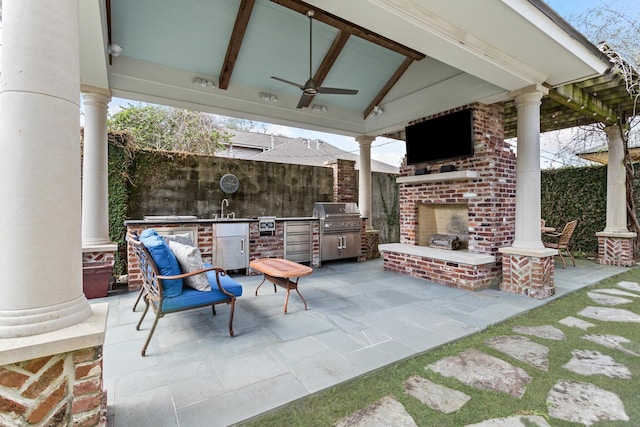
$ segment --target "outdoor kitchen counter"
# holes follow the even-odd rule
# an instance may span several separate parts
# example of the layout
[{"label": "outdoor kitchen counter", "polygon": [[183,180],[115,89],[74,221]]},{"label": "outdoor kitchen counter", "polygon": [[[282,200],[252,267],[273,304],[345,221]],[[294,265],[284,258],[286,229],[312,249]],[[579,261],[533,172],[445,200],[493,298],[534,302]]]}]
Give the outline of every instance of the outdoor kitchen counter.
[{"label": "outdoor kitchen counter", "polygon": [[[157,224],[161,225],[172,224],[185,224],[183,225],[206,223],[244,222],[250,223],[253,222],[258,222],[258,217],[218,218],[197,218],[191,219],[177,216],[175,217],[168,217],[161,219],[133,219],[124,221],[125,226],[134,225],[142,225]],[[319,218],[311,217],[276,217],[275,221],[319,221]]]},{"label": "outdoor kitchen counter", "polygon": [[[320,245],[319,218],[308,216],[275,217],[275,228],[267,230],[261,229],[259,217],[243,218],[200,218],[186,216],[156,216],[151,219],[135,219],[123,221],[127,231],[140,233],[146,229],[154,228],[161,234],[179,234],[188,233],[201,252],[203,260],[236,271],[246,270],[246,275],[258,274],[255,270],[249,268],[249,261],[259,258],[280,258],[307,263],[312,267],[320,266]],[[301,252],[301,246],[305,246],[303,237],[297,236],[300,240],[292,242],[286,238],[295,230],[307,226],[306,255]],[[138,289],[141,283],[138,273],[133,273],[129,279],[129,289]],[[127,267],[129,272],[135,272],[137,268],[134,257],[127,255]],[[232,262],[227,258],[234,254]],[[222,253],[219,248],[225,248]]]}]

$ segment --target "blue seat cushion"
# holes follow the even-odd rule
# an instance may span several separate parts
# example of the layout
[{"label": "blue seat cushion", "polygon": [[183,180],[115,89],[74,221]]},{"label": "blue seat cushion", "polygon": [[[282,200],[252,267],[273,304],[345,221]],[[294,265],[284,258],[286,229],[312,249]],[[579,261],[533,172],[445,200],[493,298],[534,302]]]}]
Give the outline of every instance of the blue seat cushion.
[{"label": "blue seat cushion", "polygon": [[[165,298],[163,302],[162,312],[166,313],[195,307],[208,305],[223,301],[229,300],[229,297],[220,291],[217,286],[215,276],[215,271],[211,271],[206,273],[210,281],[212,287],[211,291],[199,291],[193,288],[185,287],[181,295],[170,298]],[[238,297],[242,295],[242,286],[229,276],[220,276],[220,281],[224,289]]]},{"label": "blue seat cushion", "polygon": [[[170,276],[182,274],[176,258],[166,242],[158,234],[148,233],[147,237],[140,237],[140,240],[148,250],[158,270],[160,275]],[[183,279],[166,279],[162,281],[164,297],[175,297],[181,295],[183,288]]]}]

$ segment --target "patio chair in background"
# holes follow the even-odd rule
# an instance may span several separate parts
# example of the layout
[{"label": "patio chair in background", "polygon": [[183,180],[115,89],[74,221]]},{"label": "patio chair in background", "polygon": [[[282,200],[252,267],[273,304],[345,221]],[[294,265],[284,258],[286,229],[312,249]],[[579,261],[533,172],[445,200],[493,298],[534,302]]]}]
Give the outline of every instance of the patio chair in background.
[{"label": "patio chair in background", "polygon": [[567,267],[563,255],[563,250],[571,258],[574,268],[576,265],[575,260],[571,254],[569,245],[574,231],[577,225],[577,219],[572,221],[568,222],[560,233],[556,232],[552,232],[544,233],[544,235],[555,240],[553,241],[544,242],[544,247],[557,249],[564,268]]}]

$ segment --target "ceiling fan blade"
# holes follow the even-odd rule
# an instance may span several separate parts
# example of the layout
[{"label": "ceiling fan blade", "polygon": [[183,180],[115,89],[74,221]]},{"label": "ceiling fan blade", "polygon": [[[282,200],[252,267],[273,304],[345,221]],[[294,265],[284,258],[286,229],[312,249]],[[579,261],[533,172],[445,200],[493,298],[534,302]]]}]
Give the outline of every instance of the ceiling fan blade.
[{"label": "ceiling fan blade", "polygon": [[301,85],[297,83],[287,80],[278,77],[272,76],[271,77],[271,78],[297,87],[302,90],[304,90],[304,86]]},{"label": "ceiling fan blade", "polygon": [[307,105],[312,98],[313,100],[314,95],[304,94],[303,94],[298,103],[296,107],[297,108],[299,109],[304,107],[307,106]]},{"label": "ceiling fan blade", "polygon": [[352,95],[356,95],[358,92],[358,90],[350,89],[335,88],[327,87],[317,87],[316,89],[318,93],[323,94],[337,94]]}]

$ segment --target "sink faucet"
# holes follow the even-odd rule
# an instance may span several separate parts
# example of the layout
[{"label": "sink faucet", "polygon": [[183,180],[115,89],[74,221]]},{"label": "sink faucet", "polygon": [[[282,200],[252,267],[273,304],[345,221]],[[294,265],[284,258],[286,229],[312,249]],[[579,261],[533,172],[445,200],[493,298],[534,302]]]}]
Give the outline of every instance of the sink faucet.
[{"label": "sink faucet", "polygon": [[220,217],[223,218],[224,218],[224,209],[225,203],[228,208],[229,203],[227,199],[225,198],[226,199],[222,199],[221,204],[221,210]]}]

